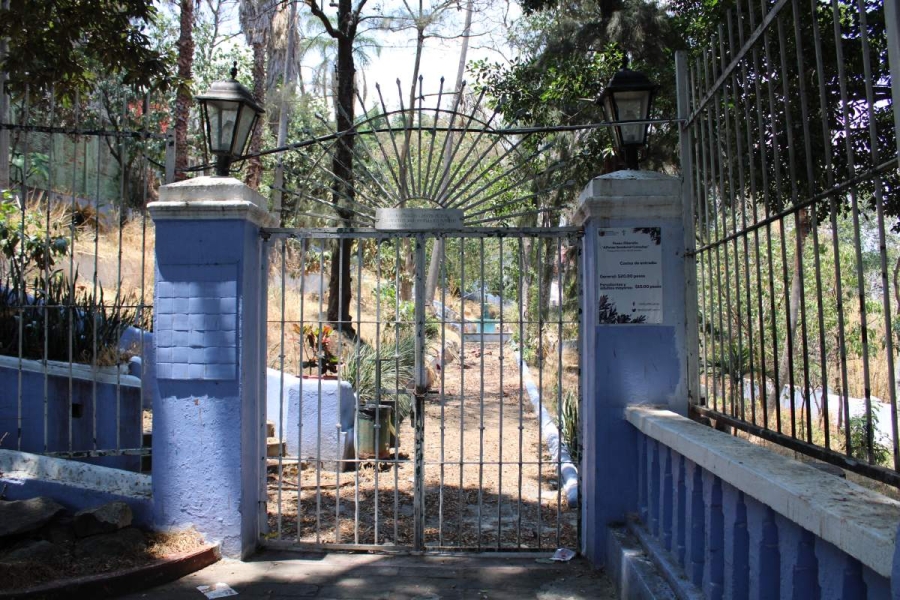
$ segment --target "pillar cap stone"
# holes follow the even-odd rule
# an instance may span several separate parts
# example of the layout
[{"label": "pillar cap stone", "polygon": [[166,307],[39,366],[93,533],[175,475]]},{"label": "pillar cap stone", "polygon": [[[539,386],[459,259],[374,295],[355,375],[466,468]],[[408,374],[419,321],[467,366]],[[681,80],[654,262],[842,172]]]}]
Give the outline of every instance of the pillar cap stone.
[{"label": "pillar cap stone", "polygon": [[159,190],[159,200],[148,205],[148,209],[154,220],[206,220],[239,219],[247,220],[261,227],[273,227],[278,225],[278,219],[267,211],[265,198],[245,184],[231,177],[218,177],[203,176],[161,186]]},{"label": "pillar cap stone", "polygon": [[588,218],[613,219],[680,219],[682,215],[682,182],[680,178],[651,171],[623,170],[599,176],[591,180],[579,196],[578,209],[573,220],[575,225],[582,225]]}]

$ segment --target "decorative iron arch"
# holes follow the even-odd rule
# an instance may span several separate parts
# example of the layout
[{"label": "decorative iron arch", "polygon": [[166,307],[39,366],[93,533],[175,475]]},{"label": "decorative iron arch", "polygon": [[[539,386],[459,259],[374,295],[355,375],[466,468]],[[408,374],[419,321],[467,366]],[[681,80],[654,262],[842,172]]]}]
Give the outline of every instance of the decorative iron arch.
[{"label": "decorative iron arch", "polygon": [[[552,131],[581,129],[585,128],[505,128],[497,126],[501,110],[485,108],[483,91],[468,108],[462,105],[463,93],[445,93],[442,83],[437,94],[423,95],[421,77],[416,106],[404,106],[399,82],[400,108],[388,110],[380,85],[376,85],[379,101],[361,117],[351,130],[337,131],[329,119],[317,113],[316,118],[327,132],[278,148],[258,153],[262,155],[278,154],[280,164],[293,153],[303,168],[284,166],[285,179],[295,182],[273,190],[277,193],[298,200],[290,215],[363,228],[374,226],[375,211],[380,208],[437,208],[462,210],[465,226],[492,226],[508,224],[512,219],[546,211],[535,199],[574,183],[563,179],[563,163],[545,161],[550,145],[537,143],[540,135]],[[339,177],[332,168],[335,147],[349,135],[365,142],[352,145],[353,179],[348,181]]]}]

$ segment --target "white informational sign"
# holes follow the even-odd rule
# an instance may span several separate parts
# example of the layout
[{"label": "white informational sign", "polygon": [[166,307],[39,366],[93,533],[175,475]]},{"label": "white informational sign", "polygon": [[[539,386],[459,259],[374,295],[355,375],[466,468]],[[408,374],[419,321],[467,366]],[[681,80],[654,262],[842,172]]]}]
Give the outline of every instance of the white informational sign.
[{"label": "white informational sign", "polygon": [[663,322],[662,291],[662,260],[661,231],[659,227],[642,228],[607,228],[599,230],[598,276],[599,324],[643,323],[658,324]]}]

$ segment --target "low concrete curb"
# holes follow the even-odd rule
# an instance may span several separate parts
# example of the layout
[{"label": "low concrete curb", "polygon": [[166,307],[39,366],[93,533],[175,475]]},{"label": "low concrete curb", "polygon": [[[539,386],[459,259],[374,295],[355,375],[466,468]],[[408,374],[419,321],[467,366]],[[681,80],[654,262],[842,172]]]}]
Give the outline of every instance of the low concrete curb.
[{"label": "low concrete curb", "polygon": [[14,599],[41,600],[81,598],[90,598],[96,600],[144,590],[173,581],[195,572],[219,561],[221,557],[219,544],[207,546],[196,551],[175,556],[143,566],[111,573],[60,580],[48,584],[14,592],[0,592],[0,600]]},{"label": "low concrete curb", "polygon": [[660,573],[640,542],[625,526],[610,527],[607,542],[607,555],[608,559],[607,570],[617,590],[617,597],[626,600],[680,600]]}]

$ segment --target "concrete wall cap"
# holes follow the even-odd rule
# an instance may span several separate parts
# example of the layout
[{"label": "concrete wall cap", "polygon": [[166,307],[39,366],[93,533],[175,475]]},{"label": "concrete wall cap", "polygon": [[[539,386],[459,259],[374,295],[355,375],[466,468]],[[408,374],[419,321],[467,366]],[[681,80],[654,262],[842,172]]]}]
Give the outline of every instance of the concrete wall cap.
[{"label": "concrete wall cap", "polygon": [[588,197],[644,196],[648,195],[659,196],[675,196],[680,198],[681,190],[681,179],[676,177],[652,171],[623,170],[598,176],[591,180],[579,197],[579,203]]},{"label": "concrete wall cap", "polygon": [[577,212],[573,220],[575,225],[579,225],[589,218],[610,219],[629,219],[633,218],[650,219],[680,219],[682,215],[682,182],[679,178],[657,172],[625,170],[602,175],[591,180],[579,196]]},{"label": "concrete wall cap", "polygon": [[148,209],[154,219],[202,220],[221,219],[245,219],[264,227],[277,226],[278,219],[268,212],[266,199],[252,188],[233,178],[202,176],[162,186],[159,190],[159,200],[148,205]]},{"label": "concrete wall cap", "polygon": [[6,480],[27,480],[34,479],[53,482],[78,488],[136,498],[148,498],[152,496],[150,475],[142,474],[75,461],[11,450],[0,449],[0,472]]},{"label": "concrete wall cap", "polygon": [[128,364],[123,364],[118,366],[102,367],[94,367],[90,365],[49,360],[43,361],[26,359],[10,356],[0,356],[0,368],[16,369],[66,378],[70,376],[75,379],[90,380],[113,385],[117,384],[127,387],[140,388],[142,384],[141,379],[132,375],[128,374]]},{"label": "concrete wall cap", "polygon": [[878,493],[741,439],[720,432],[663,409],[635,406],[626,409],[626,420],[644,434],[670,448],[732,486],[770,507],[776,512],[858,560],[883,577],[891,578],[897,528],[900,518],[900,503]]}]

